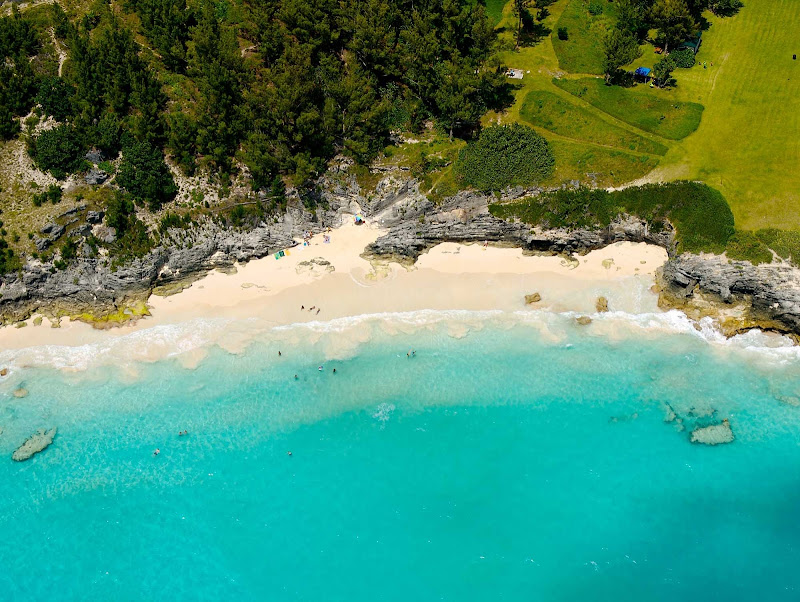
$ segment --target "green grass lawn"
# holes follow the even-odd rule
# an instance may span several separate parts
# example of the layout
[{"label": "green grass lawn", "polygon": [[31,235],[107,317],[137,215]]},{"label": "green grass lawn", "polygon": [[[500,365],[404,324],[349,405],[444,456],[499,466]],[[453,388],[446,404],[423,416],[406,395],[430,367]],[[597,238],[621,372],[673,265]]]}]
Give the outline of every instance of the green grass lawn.
[{"label": "green grass lawn", "polygon": [[642,85],[632,89],[606,85],[602,79],[594,78],[583,78],[579,79],[556,79],[553,83],[559,87],[618,119],[649,132],[654,133],[668,139],[679,140],[686,137],[698,128],[703,111],[703,105],[677,101],[668,97],[669,91],[648,88]]},{"label": "green grass lawn", "polygon": [[[642,164],[640,155],[616,151],[577,141],[588,134],[564,131],[550,115],[552,131],[542,131],[553,146],[557,162],[553,184],[572,178],[590,183],[585,173],[604,173],[597,186],[646,176],[651,181],[701,180],[722,192],[730,204],[739,229],[779,228],[800,230],[800,112],[794,106],[800,103],[800,60],[792,61],[792,53],[800,53],[800,46],[790,24],[800,23],[800,0],[750,0],[735,17],[721,18],[705,13],[711,25],[704,33],[695,68],[675,70],[676,87],[665,91],[641,86],[635,89],[607,88],[601,79],[580,78],[581,74],[600,71],[601,33],[591,29],[586,0],[559,0],[549,8],[551,15],[544,22],[554,32],[534,46],[502,52],[501,58],[507,65],[527,72],[515,93],[516,102],[506,112],[487,114],[483,123],[529,122],[522,110],[531,91],[548,92],[591,113],[600,121],[653,140],[652,130],[669,149],[664,157],[646,157]],[[513,46],[509,3],[499,26],[507,27],[501,36],[506,47]],[[643,47],[643,56],[630,66],[651,66],[659,57],[650,46]],[[567,26],[571,39],[564,45],[557,38],[557,26]],[[576,92],[588,87],[582,102],[559,87]],[[593,101],[585,96],[591,88]]]},{"label": "green grass lawn", "polygon": [[533,125],[566,137],[583,140],[597,144],[642,153],[664,155],[668,150],[667,146],[631,132],[605,121],[590,110],[579,106],[562,98],[553,92],[541,90],[533,90],[527,94],[520,109],[520,116]]},{"label": "green grass lawn", "polygon": [[555,173],[542,185],[553,186],[576,180],[594,186],[607,187],[618,186],[641,177],[655,168],[659,158],[647,155],[636,155],[622,151],[564,139],[550,138],[548,140],[555,158]]},{"label": "green grass lawn", "polygon": [[[616,20],[616,4],[603,0],[595,1],[597,6],[604,10],[600,15],[592,15],[589,11],[590,0],[569,0],[551,35],[552,43],[561,69],[573,73],[601,74],[603,70],[604,51],[602,42],[609,27]],[[557,33],[559,27],[567,28],[568,40],[558,40]]]},{"label": "green grass lawn", "polygon": [[484,0],[483,4],[485,5],[486,13],[490,20],[496,25],[498,25],[502,19],[503,15],[503,10],[508,0]]},{"label": "green grass lawn", "polygon": [[675,73],[678,83],[675,92],[681,99],[702,103],[706,108],[698,131],[673,147],[653,176],[663,180],[686,178],[703,180],[723,193],[731,205],[739,228],[800,228],[800,110],[800,60],[792,60],[792,54],[800,52],[795,24],[800,23],[800,3],[796,0],[750,1],[732,18],[712,18],[697,58],[700,64],[688,70],[679,70]]}]

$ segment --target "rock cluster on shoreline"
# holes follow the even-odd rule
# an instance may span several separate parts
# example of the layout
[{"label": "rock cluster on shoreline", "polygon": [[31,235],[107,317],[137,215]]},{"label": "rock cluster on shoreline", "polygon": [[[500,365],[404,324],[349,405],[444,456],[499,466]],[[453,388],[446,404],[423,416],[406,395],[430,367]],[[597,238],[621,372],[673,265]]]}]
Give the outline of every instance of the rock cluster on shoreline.
[{"label": "rock cluster on shoreline", "polygon": [[[108,259],[78,259],[66,269],[54,270],[52,264],[31,260],[19,272],[0,277],[0,323],[17,323],[36,312],[53,318],[56,325],[60,316],[77,316],[88,321],[112,314],[119,316],[113,325],[147,314],[144,303],[154,289],[177,290],[213,269],[222,269],[290,247],[305,231],[318,232],[328,226],[337,226],[357,212],[389,231],[365,249],[363,257],[412,264],[423,253],[441,242],[482,243],[520,248],[531,253],[572,255],[585,253],[620,241],[645,242],[666,248],[670,258],[656,275],[661,307],[680,309],[692,318],[712,317],[727,336],[755,328],[777,331],[800,339],[800,270],[786,265],[754,266],[746,262],[730,262],[721,256],[678,255],[672,230],[651,231],[643,220],[628,215],[601,229],[544,229],[497,218],[488,213],[488,204],[497,199],[472,191],[463,191],[436,205],[420,192],[418,182],[402,171],[389,172],[370,195],[364,196],[354,177],[335,169],[321,179],[316,193],[321,201],[315,212],[308,211],[295,191],[285,214],[249,230],[228,230],[208,221],[190,229],[189,244],[157,247],[143,257],[115,270]],[[517,198],[533,191],[517,190],[505,191],[506,198]],[[102,215],[92,211],[93,228],[101,226]],[[608,305],[598,298],[597,311],[605,311]],[[128,310],[137,305],[144,311]]]}]

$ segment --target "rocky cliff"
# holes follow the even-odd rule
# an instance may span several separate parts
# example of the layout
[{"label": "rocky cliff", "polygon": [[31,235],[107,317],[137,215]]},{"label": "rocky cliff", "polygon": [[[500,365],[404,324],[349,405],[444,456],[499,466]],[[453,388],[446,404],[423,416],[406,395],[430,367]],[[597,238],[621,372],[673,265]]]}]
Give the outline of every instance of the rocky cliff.
[{"label": "rocky cliff", "polygon": [[[757,327],[800,336],[800,271],[788,265],[753,266],[745,262],[728,262],[724,257],[677,254],[672,231],[651,232],[643,221],[630,215],[617,220],[605,229],[589,230],[543,229],[492,217],[487,206],[494,198],[466,190],[437,205],[420,193],[417,181],[398,171],[383,178],[373,193],[364,195],[354,179],[343,170],[333,170],[320,181],[316,193],[317,210],[309,212],[296,194],[286,213],[245,231],[224,229],[210,220],[192,229],[179,245],[163,245],[120,268],[106,257],[80,258],[64,270],[55,269],[54,264],[29,261],[20,273],[7,275],[0,280],[0,313],[5,323],[21,320],[36,312],[51,316],[87,314],[87,320],[114,313],[121,321],[138,315],[129,308],[138,303],[140,308],[154,288],[188,282],[215,268],[224,268],[290,247],[305,232],[340,225],[345,217],[360,212],[389,231],[365,249],[365,257],[413,263],[420,255],[440,242],[470,242],[519,247],[533,253],[580,254],[620,241],[646,242],[664,247],[671,257],[657,276],[662,308],[679,308],[694,318],[713,316],[727,335]],[[515,198],[533,192],[519,189],[506,192],[506,198]]]},{"label": "rocky cliff", "polygon": [[747,262],[731,261],[719,256],[701,256],[684,254],[670,259],[660,270],[657,278],[660,289],[659,305],[665,309],[676,308],[682,310],[691,318],[698,319],[708,316],[713,318],[723,333],[729,336],[754,328],[770,330],[792,335],[795,340],[800,340],[800,270],[788,265],[768,265],[754,266]]}]

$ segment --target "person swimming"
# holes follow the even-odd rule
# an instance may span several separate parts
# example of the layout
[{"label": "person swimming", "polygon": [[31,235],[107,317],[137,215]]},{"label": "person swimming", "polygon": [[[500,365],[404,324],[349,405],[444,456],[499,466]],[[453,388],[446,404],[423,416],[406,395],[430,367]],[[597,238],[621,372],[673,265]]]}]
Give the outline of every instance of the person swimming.
[{"label": "person swimming", "polygon": [[281,351],[279,349],[278,354],[278,356],[281,357],[282,355]]},{"label": "person swimming", "polygon": [[299,380],[299,378],[297,374],[295,374],[294,377],[295,380]]},{"label": "person swimming", "polygon": [[156,456],[160,454],[160,449],[158,448],[157,447],[153,453],[154,456]]},{"label": "person swimming", "polygon": [[336,368],[333,369],[333,374],[336,374]]},{"label": "person swimming", "polygon": [[319,371],[323,371],[323,369],[324,369],[322,365],[321,364],[318,368]]}]

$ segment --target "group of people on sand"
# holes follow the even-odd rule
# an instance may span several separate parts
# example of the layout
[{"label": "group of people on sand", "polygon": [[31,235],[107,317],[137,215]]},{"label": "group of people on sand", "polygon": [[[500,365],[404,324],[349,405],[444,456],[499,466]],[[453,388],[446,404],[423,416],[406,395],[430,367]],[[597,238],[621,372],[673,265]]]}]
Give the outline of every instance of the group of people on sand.
[{"label": "group of people on sand", "polygon": [[[315,306],[311,306],[307,311],[312,313],[316,308],[316,314],[314,315],[318,315],[322,309]],[[305,311],[306,309],[304,305],[301,305],[301,311]]]}]

